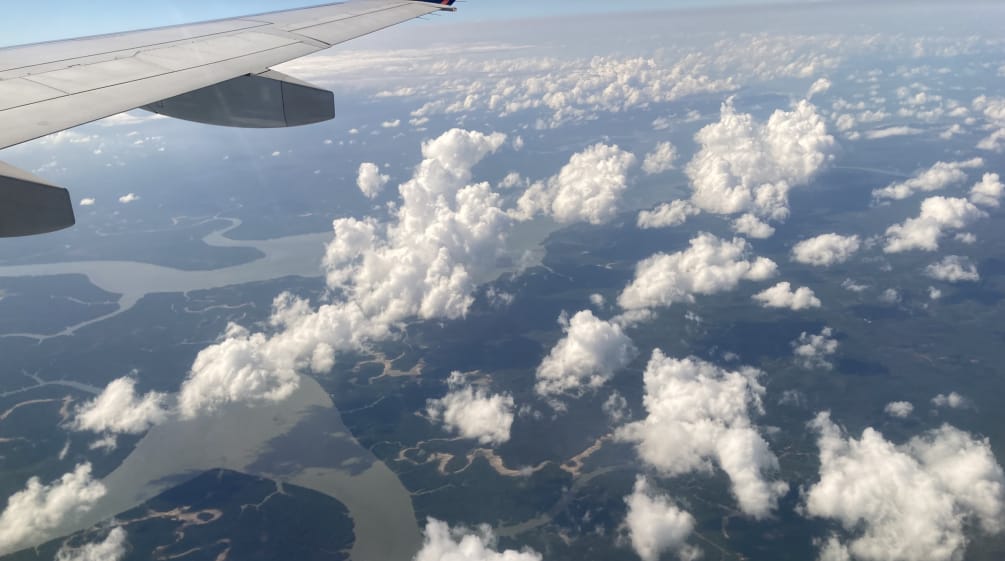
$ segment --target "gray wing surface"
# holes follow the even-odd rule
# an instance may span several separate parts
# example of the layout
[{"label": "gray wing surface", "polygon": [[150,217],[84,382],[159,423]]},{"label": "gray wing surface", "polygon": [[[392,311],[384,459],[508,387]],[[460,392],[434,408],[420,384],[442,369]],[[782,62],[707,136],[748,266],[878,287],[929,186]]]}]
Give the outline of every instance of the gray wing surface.
[{"label": "gray wing surface", "polygon": [[[0,49],[0,149],[139,107],[165,115],[219,125],[257,127],[292,126],[327,120],[334,116],[333,94],[274,71],[270,67],[427,14],[450,8],[452,1],[434,2],[427,0],[350,0],[335,4],[201,23]],[[61,229],[73,224],[72,207],[64,190],[22,171],[0,163],[0,236],[27,235]]]}]

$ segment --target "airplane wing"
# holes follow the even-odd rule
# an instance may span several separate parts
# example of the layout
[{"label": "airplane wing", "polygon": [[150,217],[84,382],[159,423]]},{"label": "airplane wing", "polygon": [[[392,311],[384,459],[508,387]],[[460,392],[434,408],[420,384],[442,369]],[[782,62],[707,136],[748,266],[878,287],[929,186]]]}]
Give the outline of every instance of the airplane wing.
[{"label": "airplane wing", "polygon": [[[320,122],[334,117],[334,94],[275,71],[271,67],[396,24],[442,10],[452,10],[453,0],[348,0],[340,3],[208,22],[0,49],[0,149],[129,110],[141,108],[173,117],[217,125],[248,127],[281,127]],[[0,162],[0,237],[38,234],[69,227],[75,222],[68,192],[24,171]]]}]

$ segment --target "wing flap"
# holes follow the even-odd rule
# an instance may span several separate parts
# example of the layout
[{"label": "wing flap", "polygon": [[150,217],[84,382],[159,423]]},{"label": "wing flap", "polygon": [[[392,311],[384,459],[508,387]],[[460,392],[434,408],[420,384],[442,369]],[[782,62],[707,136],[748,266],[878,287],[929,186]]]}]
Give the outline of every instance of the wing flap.
[{"label": "wing flap", "polygon": [[31,104],[67,95],[63,92],[22,78],[0,81],[0,111],[23,105]]},{"label": "wing flap", "polygon": [[137,57],[172,71],[176,71],[195,66],[205,65],[299,43],[291,38],[256,32],[247,32],[242,34],[211,38],[184,44],[143,51]]},{"label": "wing flap", "polygon": [[276,71],[270,71],[259,75],[246,75],[145,106],[146,110],[172,117],[207,124],[236,127],[267,128],[299,126],[334,119],[334,94],[330,91],[322,89],[292,78]]},{"label": "wing flap", "polygon": [[0,49],[0,77],[4,78],[32,73],[43,72],[78,64],[89,58],[105,60],[119,56],[126,56],[139,50],[164,45],[239,32],[269,25],[269,23],[234,19],[114,34]]},{"label": "wing flap", "polygon": [[73,226],[75,222],[72,204],[67,190],[50,184],[29,173],[4,163],[0,161],[0,237],[26,236],[47,233]]}]

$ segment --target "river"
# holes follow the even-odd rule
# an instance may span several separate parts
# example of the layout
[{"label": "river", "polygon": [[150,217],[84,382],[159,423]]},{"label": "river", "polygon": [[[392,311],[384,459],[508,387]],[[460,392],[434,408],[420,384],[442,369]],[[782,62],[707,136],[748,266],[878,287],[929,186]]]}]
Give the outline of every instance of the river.
[{"label": "river", "polygon": [[[181,481],[209,469],[222,468],[270,478],[316,490],[345,504],[354,522],[355,542],[350,554],[353,561],[409,561],[421,546],[421,536],[409,493],[396,475],[351,436],[328,394],[314,378],[302,377],[296,394],[281,402],[252,406],[234,405],[211,416],[192,420],[173,420],[149,430],[122,464],[102,480],[109,491],[85,516],[58,530],[62,536],[84,529],[139,505]],[[105,291],[120,295],[118,310],[110,314],[71,326],[56,334],[7,334],[41,339],[66,336],[128,310],[149,293],[182,293],[269,280],[291,276],[320,277],[320,262],[332,233],[309,234],[261,241],[236,241],[224,236],[241,222],[228,218],[229,225],[206,236],[203,242],[216,247],[253,247],[264,256],[244,264],[212,270],[188,271],[139,262],[95,261],[0,267],[0,277],[12,277],[80,274]]]}]

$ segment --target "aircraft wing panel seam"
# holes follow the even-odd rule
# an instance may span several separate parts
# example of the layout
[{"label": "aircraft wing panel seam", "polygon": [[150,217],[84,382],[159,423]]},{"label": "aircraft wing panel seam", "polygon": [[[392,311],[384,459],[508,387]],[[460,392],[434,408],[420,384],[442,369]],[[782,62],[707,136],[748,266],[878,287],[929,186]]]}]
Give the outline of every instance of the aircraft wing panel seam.
[{"label": "aircraft wing panel seam", "polygon": [[[116,58],[120,55],[132,56],[137,53],[152,49],[164,48],[198,42],[216,37],[222,37],[238,35],[255,30],[263,30],[274,24],[259,22],[253,22],[257,25],[239,29],[216,32],[198,36],[194,36],[135,47],[112,50],[89,54],[83,57],[71,57],[49,61],[45,63],[0,69],[0,77],[10,74],[12,78],[21,77],[36,74],[30,71],[36,68],[55,67],[51,70],[69,67],[76,61],[94,60],[95,63]],[[52,71],[47,69],[42,72]],[[74,42],[70,40],[66,43]]]},{"label": "aircraft wing panel seam", "polygon": [[[360,13],[336,16],[315,21],[309,23],[305,22],[288,25],[280,28],[295,33],[302,30],[334,23],[356,19],[363,17],[368,17],[383,13],[396,11],[402,8],[414,9],[423,7],[417,7],[414,3],[408,2],[399,3]],[[426,10],[425,13],[428,13],[436,10]],[[417,17],[421,14],[412,17]]]},{"label": "aircraft wing panel seam", "polygon": [[[143,77],[108,85],[75,92],[67,92],[60,90],[64,94],[47,99],[10,107],[0,111],[0,120],[9,111],[77,95],[82,95],[141,82],[152,79],[201,69],[234,61],[247,57],[251,57],[286,48],[299,44],[305,44],[302,42],[297,42],[242,55],[198,65],[175,70],[169,70],[152,77]],[[246,72],[231,76],[221,81],[245,74],[257,74],[267,71],[268,66],[257,71]],[[50,85],[23,78],[35,84],[53,89],[57,89]]]}]

